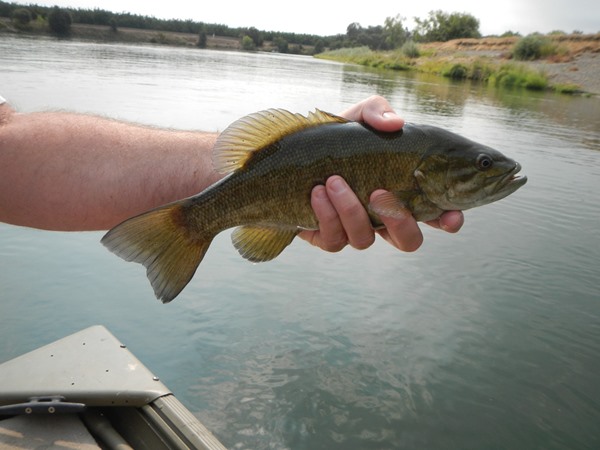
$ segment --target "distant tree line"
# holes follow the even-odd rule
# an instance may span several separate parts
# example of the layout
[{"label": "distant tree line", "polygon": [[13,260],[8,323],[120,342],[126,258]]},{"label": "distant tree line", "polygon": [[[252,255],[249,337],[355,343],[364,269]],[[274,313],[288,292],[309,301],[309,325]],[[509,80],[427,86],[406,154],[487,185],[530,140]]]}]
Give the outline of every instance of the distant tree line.
[{"label": "distant tree line", "polygon": [[[190,20],[168,19],[161,19],[129,13],[116,13],[101,9],[86,9],[63,8],[60,10],[70,15],[71,23],[108,26],[116,30],[120,27],[171,32],[193,33],[198,34],[200,38],[212,35],[236,38],[242,38],[247,35],[251,38],[256,47],[260,47],[265,40],[272,41],[279,39],[282,48],[287,44],[314,46],[324,38],[316,35],[267,31],[260,31],[255,28],[236,28],[221,24],[212,24]],[[25,7],[21,4],[0,1],[0,17],[14,18],[14,10],[22,10],[17,13],[21,20],[35,20],[39,17],[46,20],[56,7],[49,7],[32,4]]]},{"label": "distant tree line", "polygon": [[338,35],[327,45],[334,49],[345,47],[367,46],[373,50],[389,50],[401,47],[408,41],[423,42],[446,41],[459,38],[476,38],[481,37],[479,30],[479,20],[470,14],[462,13],[448,13],[438,10],[429,13],[426,19],[414,18],[417,25],[413,30],[409,30],[404,24],[405,19],[399,15],[386,18],[383,25],[364,28],[358,23],[351,23],[347,28],[346,35]]},{"label": "distant tree line", "polygon": [[399,15],[386,18],[383,25],[363,27],[358,23],[351,23],[347,28],[346,33],[331,36],[265,31],[254,28],[233,28],[226,25],[175,19],[164,19],[128,13],[115,13],[101,9],[82,9],[50,7],[31,4],[26,7],[20,4],[5,2],[0,0],[0,16],[13,18],[13,22],[25,27],[29,20],[35,20],[39,17],[47,21],[52,31],[60,35],[68,35],[71,23],[108,26],[114,31],[121,27],[168,32],[194,33],[198,35],[198,47],[206,47],[207,36],[213,35],[240,39],[244,49],[250,50],[259,49],[265,41],[271,41],[277,50],[284,53],[302,50],[303,46],[314,46],[314,53],[319,53],[326,48],[335,49],[345,47],[367,46],[374,50],[385,50],[399,48],[408,41],[417,42],[444,41],[459,38],[480,37],[479,20],[467,13],[447,13],[440,10],[430,12],[426,19],[415,18],[416,27],[410,31],[404,24],[405,19]]}]

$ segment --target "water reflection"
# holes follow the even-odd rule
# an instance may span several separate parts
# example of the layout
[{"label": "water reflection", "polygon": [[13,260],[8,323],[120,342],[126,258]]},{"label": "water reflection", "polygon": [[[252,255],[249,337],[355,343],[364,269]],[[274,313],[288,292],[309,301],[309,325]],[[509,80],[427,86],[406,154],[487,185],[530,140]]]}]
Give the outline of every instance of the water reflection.
[{"label": "water reflection", "polygon": [[502,89],[476,82],[466,82],[456,81],[437,76],[410,72],[392,72],[358,66],[346,65],[343,70],[343,92],[354,92],[358,89],[366,94],[373,93],[389,98],[401,99],[400,104],[409,103],[417,103],[419,115],[458,117],[463,116],[465,106],[470,102],[488,104],[505,109],[511,116],[513,121],[530,118],[533,113],[539,119],[548,121],[546,128],[551,128],[555,125],[575,127],[585,133],[581,143],[586,147],[593,150],[600,150],[600,99],[522,90],[523,89]]},{"label": "water reflection", "polygon": [[390,97],[394,91],[398,89],[398,82],[396,78],[382,72],[366,68],[343,65],[342,89],[355,89],[360,86],[366,92],[379,95],[386,97]]},{"label": "water reflection", "polygon": [[531,183],[507,200],[466,213],[466,225],[459,235],[449,235],[425,228],[425,246],[416,254],[401,254],[380,241],[364,253],[347,249],[338,254],[326,254],[297,241],[273,262],[256,266],[243,261],[231,246],[227,232],[218,236],[193,281],[176,301],[166,306],[154,301],[142,268],[119,260],[99,246],[99,233],[50,233],[0,225],[0,284],[3,294],[0,318],[0,361],[90,324],[103,323],[120,337],[231,448],[555,448],[592,447],[600,438],[596,421],[600,411],[600,315],[597,282],[600,277],[600,208],[596,193],[600,176],[598,100],[492,88],[413,74],[381,72],[298,57],[218,52],[189,49],[28,40],[0,37],[1,93],[24,111],[52,108],[95,113],[166,127],[219,130],[243,114],[270,107],[283,107],[302,113],[317,107],[337,112],[373,93],[384,94],[407,120],[440,125],[497,148],[520,161]]},{"label": "water reflection", "polygon": [[418,102],[421,114],[427,114],[443,116],[461,116],[462,108],[467,100],[469,88],[467,84],[454,82],[450,80],[431,75],[421,74],[416,74],[412,72],[393,72],[354,66],[345,66],[342,80],[344,84],[343,88],[349,90],[364,85],[366,92],[374,93],[389,98],[403,94]]}]

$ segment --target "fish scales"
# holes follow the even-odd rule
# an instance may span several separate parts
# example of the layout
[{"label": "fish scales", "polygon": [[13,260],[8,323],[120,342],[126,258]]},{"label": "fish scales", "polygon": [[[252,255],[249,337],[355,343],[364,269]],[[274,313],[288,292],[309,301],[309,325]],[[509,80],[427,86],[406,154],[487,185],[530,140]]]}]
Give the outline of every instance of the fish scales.
[{"label": "fish scales", "polygon": [[[235,122],[220,135],[215,146],[214,165],[225,177],[195,196],[172,203],[127,220],[109,231],[102,240],[109,249],[126,260],[138,262],[146,266],[148,276],[158,298],[165,302],[172,301],[191,279],[214,237],[223,230],[238,226],[231,235],[233,243],[243,257],[256,262],[267,261],[277,257],[302,229],[318,229],[318,223],[311,206],[311,191],[316,185],[324,184],[331,175],[340,175],[347,181],[369,213],[374,228],[381,225],[380,216],[402,216],[407,208],[418,220],[431,220],[447,210],[472,208],[498,200],[512,193],[526,182],[526,177],[518,176],[519,164],[495,150],[440,128],[423,125],[406,124],[401,131],[390,133],[379,132],[367,126],[316,110],[307,117],[282,110],[267,110],[250,115]],[[389,191],[370,204],[370,194],[377,189]]]},{"label": "fish scales", "polygon": [[[416,188],[412,174],[422,152],[410,149],[410,145],[399,148],[391,138],[380,135],[357,123],[327,125],[285,137],[247,161],[246,165],[214,186],[210,196],[200,196],[190,199],[187,206],[194,212],[195,224],[189,223],[200,232],[206,231],[212,234],[228,228],[255,222],[290,225],[306,229],[314,229],[318,227],[310,202],[310,194],[314,186],[325,183],[326,179],[335,174],[343,176],[366,206],[371,192],[378,188],[404,190]],[[220,211],[220,214],[206,213],[209,208]],[[404,134],[418,133],[411,126],[406,126],[410,131]],[[213,217],[220,217],[217,223]]]}]

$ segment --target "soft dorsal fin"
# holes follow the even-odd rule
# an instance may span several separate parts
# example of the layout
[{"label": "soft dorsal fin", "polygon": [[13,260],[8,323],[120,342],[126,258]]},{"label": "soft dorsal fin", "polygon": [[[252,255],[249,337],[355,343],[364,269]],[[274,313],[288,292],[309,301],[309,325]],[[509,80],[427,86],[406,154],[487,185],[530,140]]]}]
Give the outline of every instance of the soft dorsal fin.
[{"label": "soft dorsal fin", "polygon": [[330,123],[345,123],[349,120],[322,111],[317,109],[305,116],[282,109],[269,109],[248,115],[239,119],[233,123],[220,134],[215,144],[213,155],[213,164],[216,171],[223,174],[232,172],[243,166],[253,152],[262,149],[288,135],[315,126]]}]

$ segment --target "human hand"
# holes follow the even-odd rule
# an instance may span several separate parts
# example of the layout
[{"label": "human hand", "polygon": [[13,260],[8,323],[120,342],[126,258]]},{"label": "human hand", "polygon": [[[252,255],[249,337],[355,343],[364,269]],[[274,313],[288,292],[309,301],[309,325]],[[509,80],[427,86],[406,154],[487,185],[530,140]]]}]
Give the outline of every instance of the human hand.
[{"label": "human hand", "polygon": [[[324,250],[332,252],[340,251],[348,244],[357,249],[365,249],[374,243],[376,232],[398,249],[409,252],[417,250],[423,242],[423,235],[415,219],[407,209],[405,216],[388,217],[380,216],[385,228],[377,230],[373,229],[367,212],[356,195],[341,177],[334,175],[327,180],[325,186],[321,185],[315,187],[312,192],[311,203],[316,216],[319,221],[319,230],[303,231],[299,234],[301,238]],[[363,122],[380,131],[389,132],[400,130],[404,124],[404,120],[395,113],[385,98],[378,96],[372,96],[354,105],[339,115],[354,121]],[[461,211],[449,211],[442,214],[439,218],[425,223],[453,234],[463,226],[464,217]],[[371,202],[387,191],[377,190],[371,194]]]}]

